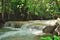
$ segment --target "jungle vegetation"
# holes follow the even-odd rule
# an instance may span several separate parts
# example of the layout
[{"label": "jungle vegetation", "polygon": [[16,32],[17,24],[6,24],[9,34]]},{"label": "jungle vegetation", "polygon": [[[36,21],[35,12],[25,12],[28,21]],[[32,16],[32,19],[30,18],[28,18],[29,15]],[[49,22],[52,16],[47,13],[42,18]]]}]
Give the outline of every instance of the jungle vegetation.
[{"label": "jungle vegetation", "polygon": [[0,16],[2,14],[3,15],[4,13],[3,19],[6,20],[43,20],[56,19],[58,16],[59,18],[60,12],[60,0],[1,0],[0,3],[0,14],[1,12]]}]

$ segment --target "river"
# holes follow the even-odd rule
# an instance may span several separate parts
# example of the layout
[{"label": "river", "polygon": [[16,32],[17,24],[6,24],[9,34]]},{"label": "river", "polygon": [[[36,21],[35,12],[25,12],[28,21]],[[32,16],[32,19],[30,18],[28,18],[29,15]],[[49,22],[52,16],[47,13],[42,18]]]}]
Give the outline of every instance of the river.
[{"label": "river", "polygon": [[14,22],[10,22],[11,24],[12,25],[8,26],[9,22],[7,22],[5,23],[5,27],[3,28],[9,28],[14,30],[18,30],[17,31],[13,31],[5,32],[4,34],[0,35],[0,40],[37,40],[36,35],[43,35],[44,34],[42,30],[42,29],[46,27],[46,25],[53,25],[51,26],[55,25],[55,24],[57,20],[37,20],[35,21],[28,21],[28,22],[23,24],[21,27],[22,28],[14,28],[13,26],[15,25]]}]

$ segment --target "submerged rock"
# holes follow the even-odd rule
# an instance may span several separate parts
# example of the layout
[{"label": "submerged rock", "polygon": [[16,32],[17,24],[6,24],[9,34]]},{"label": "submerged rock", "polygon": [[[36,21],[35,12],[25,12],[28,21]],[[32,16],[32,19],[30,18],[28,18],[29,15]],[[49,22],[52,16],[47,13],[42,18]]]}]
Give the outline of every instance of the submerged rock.
[{"label": "submerged rock", "polygon": [[13,27],[17,28],[21,28],[22,24],[18,25],[20,24],[15,24],[15,26]]}]

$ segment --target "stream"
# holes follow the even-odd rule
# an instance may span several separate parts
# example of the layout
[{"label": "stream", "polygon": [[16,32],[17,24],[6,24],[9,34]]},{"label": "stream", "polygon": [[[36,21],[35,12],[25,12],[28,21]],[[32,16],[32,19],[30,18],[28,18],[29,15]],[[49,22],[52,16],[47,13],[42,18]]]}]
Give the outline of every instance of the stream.
[{"label": "stream", "polygon": [[[29,21],[25,24],[22,25],[21,28],[14,28],[15,25],[12,21],[11,24],[12,25],[8,26],[9,22],[7,22],[5,23],[5,27],[3,28],[9,28],[13,30],[17,30],[15,31],[11,31],[3,33],[5,34],[0,35],[0,40],[37,40],[36,37],[36,35],[43,35],[44,34],[42,30],[44,30],[42,29],[46,27],[46,25],[52,25],[52,26],[55,25],[56,21],[57,20],[43,20],[39,21],[41,20],[37,20],[35,21]],[[54,24],[52,24],[52,23],[53,23]]]}]

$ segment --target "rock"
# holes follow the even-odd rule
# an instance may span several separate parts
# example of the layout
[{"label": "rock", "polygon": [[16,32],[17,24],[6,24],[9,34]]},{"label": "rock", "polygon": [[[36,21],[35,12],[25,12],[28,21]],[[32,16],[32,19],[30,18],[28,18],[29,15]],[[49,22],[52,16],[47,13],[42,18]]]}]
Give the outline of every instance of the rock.
[{"label": "rock", "polygon": [[17,28],[21,28],[22,24],[15,24],[14,27]]},{"label": "rock", "polygon": [[59,24],[57,22],[56,25],[52,26],[46,26],[43,30],[44,33],[49,33],[53,34],[54,31],[56,34],[55,30]]},{"label": "rock", "polygon": [[60,25],[60,18],[57,18],[57,23],[59,23]]},{"label": "rock", "polygon": [[55,30],[58,34],[59,36],[60,34],[60,26],[59,24]]}]

